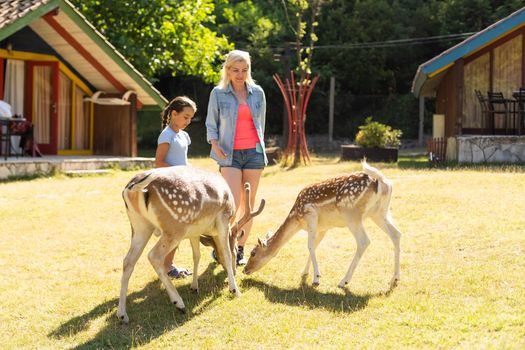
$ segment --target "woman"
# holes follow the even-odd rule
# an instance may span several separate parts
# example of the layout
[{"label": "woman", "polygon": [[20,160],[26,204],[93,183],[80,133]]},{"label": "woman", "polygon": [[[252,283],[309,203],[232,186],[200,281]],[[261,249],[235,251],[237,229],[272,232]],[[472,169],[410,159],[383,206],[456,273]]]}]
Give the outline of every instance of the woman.
[{"label": "woman", "polygon": [[[206,121],[207,133],[207,139],[211,146],[211,156],[219,165],[221,174],[227,182],[233,194],[237,210],[240,206],[244,212],[244,201],[243,184],[247,182],[251,185],[251,194],[250,203],[253,207],[262,171],[267,164],[264,143],[264,132],[266,108],[265,94],[262,88],[254,82],[251,76],[251,61],[248,52],[238,50],[234,50],[229,53],[223,66],[221,80],[211,93],[208,106],[208,112]],[[252,224],[252,219],[244,226],[245,234],[238,242],[237,265],[246,265],[244,257],[244,245],[247,240]]]}]

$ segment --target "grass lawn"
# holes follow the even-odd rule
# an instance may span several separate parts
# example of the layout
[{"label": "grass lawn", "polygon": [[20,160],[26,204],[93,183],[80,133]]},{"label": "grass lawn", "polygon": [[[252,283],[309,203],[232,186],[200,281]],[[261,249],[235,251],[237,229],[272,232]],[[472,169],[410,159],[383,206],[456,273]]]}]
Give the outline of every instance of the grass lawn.
[{"label": "grass lawn", "polygon": [[[318,248],[318,258],[322,275],[320,287],[312,288],[311,277],[303,284],[300,275],[307,256],[307,240],[304,232],[298,233],[265,268],[249,277],[238,271],[237,280],[243,294],[241,298],[231,298],[223,269],[212,262],[209,248],[202,247],[200,291],[196,294],[190,292],[190,279],[173,281],[185,301],[187,313],[182,315],[172,306],[144,252],[131,278],[128,302],[129,325],[122,325],[116,317],[122,260],[129,248],[130,230],[120,191],[135,172],[115,172],[110,175],[72,178],[63,176],[0,183],[0,221],[2,225],[0,244],[0,348],[5,349],[111,348],[180,349],[341,349],[388,348],[437,349],[525,349],[525,167],[427,169],[404,159],[399,165],[377,165],[394,183],[392,206],[393,216],[402,233],[401,282],[391,293],[386,293],[393,270],[393,248],[389,238],[369,221],[365,223],[371,243],[346,290],[336,288],[355,252],[355,242],[347,229],[332,229]],[[275,230],[287,214],[298,192],[304,185],[342,173],[360,170],[360,164],[351,162],[338,163],[335,158],[317,158],[312,166],[286,171],[274,166],[265,169],[259,194],[267,200],[267,207],[257,219],[247,245],[247,252],[267,230]],[[190,244],[184,241],[175,259],[180,266],[192,267]],[[216,167],[208,158],[192,159],[192,165],[216,171]],[[154,236],[145,252],[156,242]]]}]

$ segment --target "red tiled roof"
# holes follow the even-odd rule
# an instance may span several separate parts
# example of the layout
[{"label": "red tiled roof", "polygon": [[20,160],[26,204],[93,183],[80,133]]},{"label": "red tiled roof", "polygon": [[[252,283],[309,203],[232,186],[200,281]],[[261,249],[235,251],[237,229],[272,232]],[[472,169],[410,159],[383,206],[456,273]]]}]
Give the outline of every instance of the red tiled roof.
[{"label": "red tiled roof", "polygon": [[0,29],[14,22],[18,19],[23,17],[30,12],[35,10],[41,6],[49,2],[51,0],[0,0]]}]

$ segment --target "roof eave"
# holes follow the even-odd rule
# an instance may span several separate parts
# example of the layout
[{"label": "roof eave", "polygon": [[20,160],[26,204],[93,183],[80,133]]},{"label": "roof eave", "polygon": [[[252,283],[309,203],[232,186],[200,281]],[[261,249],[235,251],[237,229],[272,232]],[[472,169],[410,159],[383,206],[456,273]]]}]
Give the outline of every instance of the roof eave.
[{"label": "roof eave", "polygon": [[518,27],[524,25],[525,19],[525,7],[509,16],[495,23],[481,31],[475,34],[437,56],[419,66],[413,82],[412,91],[415,96],[419,97],[424,86],[431,77],[436,75],[441,71],[445,71],[459,59],[465,57],[514,30]]},{"label": "roof eave", "polygon": [[67,15],[76,20],[77,25],[111,58],[121,68],[139,85],[153,98],[159,107],[163,107],[168,102],[159,91],[155,89],[147,79],[139,72],[117,51],[115,47],[104,38],[71,3],[66,0],[62,0],[60,3],[60,9],[64,11]]}]

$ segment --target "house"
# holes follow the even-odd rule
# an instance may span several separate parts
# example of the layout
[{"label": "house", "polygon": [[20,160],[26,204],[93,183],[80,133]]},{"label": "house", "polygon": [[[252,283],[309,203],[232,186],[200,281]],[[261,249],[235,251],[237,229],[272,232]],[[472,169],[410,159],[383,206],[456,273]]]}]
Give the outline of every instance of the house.
[{"label": "house", "polygon": [[[420,65],[413,81],[412,91],[416,97],[435,97],[435,109],[437,115],[444,116],[443,135],[447,140],[447,159],[463,162],[525,162],[525,146],[523,113],[518,113],[519,106],[513,97],[520,88],[525,86],[525,7],[524,7],[426,62]],[[487,112],[481,103],[476,94],[477,89],[487,104],[487,92],[501,92],[508,103],[506,110],[503,105],[494,107],[494,111],[503,113],[491,113],[490,107]]]},{"label": "house", "polygon": [[85,18],[68,0],[0,0],[0,99],[11,105],[13,114],[22,116],[34,124],[34,138],[41,152],[50,155],[87,155],[94,154],[105,155],[136,156],[136,130],[137,110],[161,109],[167,101],[140,72],[135,69]]}]

